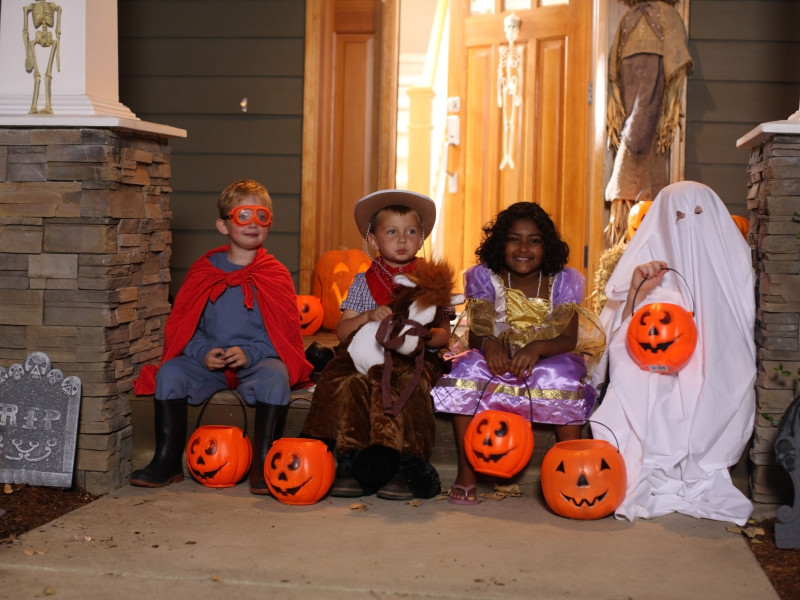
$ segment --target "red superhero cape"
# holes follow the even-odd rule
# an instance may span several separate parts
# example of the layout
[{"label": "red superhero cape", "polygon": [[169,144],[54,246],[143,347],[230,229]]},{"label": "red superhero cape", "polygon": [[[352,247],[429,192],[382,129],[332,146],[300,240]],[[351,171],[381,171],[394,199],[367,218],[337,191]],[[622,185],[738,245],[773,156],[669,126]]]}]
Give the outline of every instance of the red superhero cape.
[{"label": "red superhero cape", "polygon": [[[244,294],[244,306],[252,309],[254,302],[254,291],[267,333],[280,358],[286,365],[291,386],[296,387],[306,384],[313,368],[305,358],[299,315],[293,282],[287,268],[263,248],[259,249],[254,259],[250,264],[230,273],[217,268],[209,260],[210,255],[229,250],[227,245],[208,252],[191,266],[184,282],[178,292],[171,312],[165,325],[164,346],[160,365],[143,365],[138,378],[134,380],[135,395],[152,395],[155,391],[155,374],[162,363],[179,355],[194,334],[207,301],[213,302],[230,286],[241,286]],[[229,386],[235,387],[235,379],[228,378]]]}]

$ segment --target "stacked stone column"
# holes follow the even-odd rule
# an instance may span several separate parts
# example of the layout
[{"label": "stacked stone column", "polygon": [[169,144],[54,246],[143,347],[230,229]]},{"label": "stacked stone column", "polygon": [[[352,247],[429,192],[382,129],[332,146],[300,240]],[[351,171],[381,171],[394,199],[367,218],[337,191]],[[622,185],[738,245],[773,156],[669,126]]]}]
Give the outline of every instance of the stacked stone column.
[{"label": "stacked stone column", "polygon": [[800,154],[800,134],[777,134],[770,136],[760,136],[752,147],[749,166],[748,207],[751,212],[749,240],[754,252],[754,263],[757,273],[757,307],[756,338],[758,363],[756,428],[750,452],[751,466],[751,497],[756,502],[772,504],[786,503],[791,500],[791,486],[784,470],[776,464],[773,447],[778,425],[786,409],[800,389],[800,273]]},{"label": "stacked stone column", "polygon": [[82,396],[74,484],[91,493],[106,493],[122,485],[131,471],[132,430],[129,394],[140,363],[160,357],[164,323],[169,312],[168,290],[171,243],[169,199],[170,153],[166,136],[113,128],[0,128],[0,366],[23,361],[32,350],[46,352],[55,367],[82,380]]}]

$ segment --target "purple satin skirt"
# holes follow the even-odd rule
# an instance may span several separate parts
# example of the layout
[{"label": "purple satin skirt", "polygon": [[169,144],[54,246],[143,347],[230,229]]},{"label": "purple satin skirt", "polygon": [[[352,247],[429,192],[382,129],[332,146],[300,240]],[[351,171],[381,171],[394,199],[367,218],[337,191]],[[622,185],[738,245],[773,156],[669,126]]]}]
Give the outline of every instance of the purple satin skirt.
[{"label": "purple satin skirt", "polygon": [[481,410],[493,409],[517,414],[533,422],[560,425],[588,419],[597,398],[595,388],[582,382],[586,374],[584,358],[578,354],[566,353],[541,359],[526,379],[518,378],[508,372],[501,376],[493,376],[489,370],[482,353],[477,350],[469,350],[456,356],[450,373],[442,376],[432,390],[434,405],[437,412],[465,415],[472,415]]}]

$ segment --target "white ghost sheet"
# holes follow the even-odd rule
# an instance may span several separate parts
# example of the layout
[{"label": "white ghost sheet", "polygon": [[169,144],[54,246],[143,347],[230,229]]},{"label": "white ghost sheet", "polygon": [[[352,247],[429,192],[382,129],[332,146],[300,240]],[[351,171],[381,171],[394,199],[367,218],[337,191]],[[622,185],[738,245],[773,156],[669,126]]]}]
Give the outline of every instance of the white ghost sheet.
[{"label": "white ghost sheet", "polygon": [[[617,518],[650,518],[674,512],[700,517],[745,524],[754,506],[732,483],[728,468],[738,462],[753,430],[756,368],[754,336],[755,294],[750,249],[721,200],[709,187],[695,182],[680,182],[663,188],[620,259],[606,286],[608,301],[600,316],[609,340],[605,361],[610,381],[604,399],[591,418],[613,430],[614,436],[604,426],[592,425],[593,436],[618,444],[626,463],[628,479],[626,498],[616,512]],[[634,311],[643,304],[668,301],[694,311],[698,334],[697,346],[689,362],[676,374],[661,374],[642,370],[631,358],[626,347],[626,333],[631,317],[621,318],[635,266],[662,259],[687,280],[669,271],[646,298],[637,297]]]}]

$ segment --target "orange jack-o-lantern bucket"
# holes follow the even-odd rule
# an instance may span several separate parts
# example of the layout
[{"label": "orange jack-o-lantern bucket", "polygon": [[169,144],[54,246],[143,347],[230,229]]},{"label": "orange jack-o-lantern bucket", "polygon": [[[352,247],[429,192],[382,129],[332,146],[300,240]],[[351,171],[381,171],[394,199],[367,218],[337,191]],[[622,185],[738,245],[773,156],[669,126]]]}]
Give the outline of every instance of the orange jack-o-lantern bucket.
[{"label": "orange jack-o-lantern bucket", "polygon": [[[659,302],[644,305],[634,312],[627,331],[626,344],[630,355],[641,369],[652,372],[668,374],[677,372],[688,362],[694,351],[697,340],[697,331],[693,313],[675,304]],[[641,287],[641,283],[634,296],[633,304],[635,307],[636,295]],[[681,274],[671,268],[667,270],[677,273],[686,282]]]},{"label": "orange jack-o-lantern bucket", "polygon": [[307,505],[314,504],[327,494],[333,482],[335,473],[335,463],[331,449],[328,445],[318,439],[284,437],[274,441],[267,454],[264,466],[265,481],[273,496],[282,503],[292,505]]},{"label": "orange jack-o-lantern bucket", "polygon": [[297,304],[300,320],[300,325],[302,336],[312,336],[317,332],[323,323],[324,313],[322,304],[319,298],[313,295],[297,295]]},{"label": "orange jack-o-lantern bucket", "polygon": [[578,439],[558,442],[549,449],[543,460],[541,470],[541,484],[544,497],[551,510],[561,516],[572,519],[589,520],[602,518],[612,513],[621,505],[626,493],[627,478],[624,460],[617,447],[604,440],[594,439]]},{"label": "orange jack-o-lantern bucket", "polygon": [[467,427],[464,438],[464,451],[469,462],[475,471],[485,474],[503,478],[513,477],[527,465],[533,452],[534,438],[531,423],[522,416],[508,412],[496,410],[485,410],[477,412],[483,393],[476,404],[476,413]]},{"label": "orange jack-o-lantern bucket", "polygon": [[247,426],[247,418],[244,401],[237,392],[231,391],[240,401],[244,418],[244,430],[236,426],[222,425],[199,425],[210,398],[205,402],[198,416],[196,429],[190,437],[186,449],[186,460],[190,473],[198,482],[207,487],[216,488],[232,487],[241,481],[249,471],[251,465],[253,452],[251,443],[246,434]]}]

